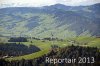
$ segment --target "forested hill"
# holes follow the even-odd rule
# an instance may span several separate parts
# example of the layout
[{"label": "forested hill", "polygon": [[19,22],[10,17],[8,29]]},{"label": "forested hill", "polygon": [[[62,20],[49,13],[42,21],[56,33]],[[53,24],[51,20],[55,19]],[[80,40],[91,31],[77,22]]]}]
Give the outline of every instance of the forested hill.
[{"label": "forested hill", "polygon": [[100,36],[100,28],[99,30],[100,26],[100,4],[97,4],[89,6],[75,6],[77,7],[70,6],[66,6],[61,4],[57,4],[55,5],[54,5],[36,8],[37,7],[18,7],[2,8],[0,10],[0,35],[9,36],[17,36],[15,35],[19,36],[20,34],[24,36],[27,35],[29,36],[31,34],[32,36],[41,37],[50,37],[52,32],[56,37],[62,38],[69,37],[73,37],[81,35],[82,36]]}]

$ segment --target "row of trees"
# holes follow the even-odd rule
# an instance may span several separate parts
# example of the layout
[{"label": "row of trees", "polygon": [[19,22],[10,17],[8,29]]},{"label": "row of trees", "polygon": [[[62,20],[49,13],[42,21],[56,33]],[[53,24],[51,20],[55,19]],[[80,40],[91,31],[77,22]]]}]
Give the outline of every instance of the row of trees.
[{"label": "row of trees", "polygon": [[12,37],[7,41],[10,42],[28,42],[27,38],[28,39],[35,40],[46,40],[53,41],[51,40],[63,41],[63,39],[53,38],[47,37],[49,38],[42,38],[42,39],[34,37]]},{"label": "row of trees", "polygon": [[27,42],[28,41],[27,38],[23,37],[12,37],[7,41],[10,42]]}]

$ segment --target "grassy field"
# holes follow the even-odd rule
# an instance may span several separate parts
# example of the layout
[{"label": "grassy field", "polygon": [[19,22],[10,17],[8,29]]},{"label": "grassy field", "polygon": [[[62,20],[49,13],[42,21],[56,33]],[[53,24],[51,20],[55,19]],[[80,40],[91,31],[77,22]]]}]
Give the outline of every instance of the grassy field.
[{"label": "grassy field", "polygon": [[79,38],[75,38],[75,41],[79,43],[79,45],[82,45],[92,47],[96,47],[100,48],[100,38],[90,37],[77,37]]}]

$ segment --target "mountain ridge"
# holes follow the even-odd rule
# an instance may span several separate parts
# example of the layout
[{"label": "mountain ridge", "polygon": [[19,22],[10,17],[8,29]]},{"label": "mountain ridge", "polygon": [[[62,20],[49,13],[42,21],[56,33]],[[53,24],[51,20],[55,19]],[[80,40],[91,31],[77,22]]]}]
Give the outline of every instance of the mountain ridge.
[{"label": "mountain ridge", "polygon": [[74,7],[83,6],[90,6],[95,5],[99,5],[100,3],[97,3],[89,5],[75,5],[77,6],[67,5],[59,3],[54,4],[50,5],[38,6],[36,6],[28,5],[28,2],[27,5],[27,6],[26,5],[26,4],[18,4],[20,3],[14,4],[15,3],[7,4],[2,4],[1,2],[0,7],[1,8],[8,8],[13,7],[38,7],[39,8],[47,6],[59,5],[68,6]]},{"label": "mountain ridge", "polygon": [[100,19],[99,12],[100,14],[100,9],[96,9],[100,7],[97,6],[100,6],[98,3],[97,5],[85,6],[73,7],[67,6],[63,7],[65,6],[61,4],[56,4],[56,5],[41,7],[43,8],[29,7],[16,7],[4,8],[0,9],[0,26],[1,24],[0,29],[1,32],[0,33],[2,35],[9,35],[9,36],[13,35],[17,36],[21,34],[24,35],[28,35],[29,37],[31,33],[32,36],[41,37],[50,37],[52,32],[53,34],[54,32],[55,37],[59,37],[59,38],[80,36],[100,36],[99,31],[100,33],[100,25],[99,21],[100,23]]}]

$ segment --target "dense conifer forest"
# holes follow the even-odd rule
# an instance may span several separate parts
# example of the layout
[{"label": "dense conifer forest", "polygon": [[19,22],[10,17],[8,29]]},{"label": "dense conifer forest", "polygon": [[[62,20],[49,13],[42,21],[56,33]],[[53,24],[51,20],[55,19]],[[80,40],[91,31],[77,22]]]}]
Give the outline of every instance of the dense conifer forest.
[{"label": "dense conifer forest", "polygon": [[1,43],[0,44],[0,58],[8,57],[19,56],[29,54],[40,51],[41,50],[37,47],[33,45],[30,45],[29,47],[23,44],[18,43],[20,44],[12,43],[3,43],[5,44]]}]

